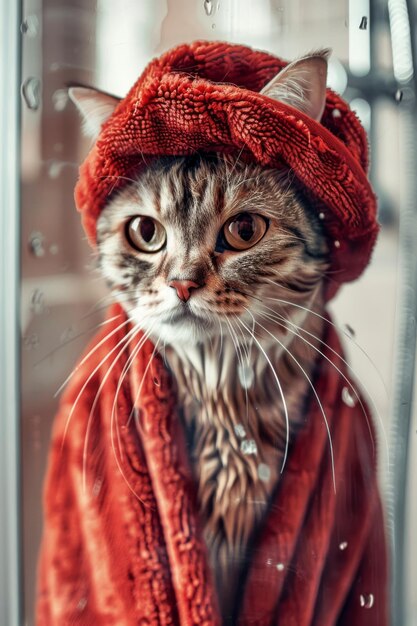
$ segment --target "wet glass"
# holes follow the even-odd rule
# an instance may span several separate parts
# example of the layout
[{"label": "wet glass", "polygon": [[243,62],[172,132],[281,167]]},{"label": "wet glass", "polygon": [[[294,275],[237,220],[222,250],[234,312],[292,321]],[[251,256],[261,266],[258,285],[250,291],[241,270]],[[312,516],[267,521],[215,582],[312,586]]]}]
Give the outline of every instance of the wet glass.
[{"label": "wet glass", "polygon": [[[398,368],[404,368],[402,380],[411,375],[407,389],[402,391],[405,404],[411,400],[406,394],[412,383],[415,345],[411,339],[405,352],[401,324],[416,316],[402,286],[404,268],[416,277],[414,264],[403,257],[404,249],[399,247],[401,220],[411,213],[410,190],[415,183],[409,163],[416,163],[415,149],[409,140],[416,135],[413,115],[412,73],[393,44],[392,29],[395,2],[391,2],[391,28],[386,3],[361,0],[256,0],[157,0],[85,1],[27,0],[23,5],[20,28],[22,59],[21,94],[21,202],[20,206],[21,444],[22,589],[24,624],[34,625],[36,571],[42,528],[42,488],[54,415],[58,405],[59,391],[87,343],[102,322],[109,300],[74,206],[73,193],[79,166],[91,144],[82,134],[79,117],[66,92],[70,84],[90,85],[123,97],[150,59],[177,44],[199,39],[229,41],[263,49],[287,60],[324,47],[332,50],[327,84],[352,104],[369,135],[372,156],[371,179],[379,199],[380,234],[370,266],[356,283],[344,286],[329,307],[342,332],[343,343],[354,375],[372,405],[377,432],[380,486],[386,507],[387,529],[391,529],[398,503],[392,493],[394,462],[398,460],[398,445],[405,447],[392,420],[398,409]],[[404,535],[408,557],[405,565],[404,626],[417,618],[417,600],[410,587],[416,576],[416,545],[411,532],[417,518],[416,499],[412,497],[417,468],[414,460],[408,470],[406,524],[395,531]],[[374,606],[373,590],[364,590],[356,599],[365,612]],[[351,388],[344,386],[341,400],[351,408],[358,402]],[[416,413],[414,409],[409,458],[416,459]],[[268,480],[269,466],[261,464],[258,469],[260,480]],[[342,538],[338,547],[342,553],[349,548],[349,538]],[[411,219],[407,232],[412,238],[415,225]],[[251,373],[239,372],[244,382]],[[411,306],[407,319],[403,306]],[[250,454],[251,440],[244,440]]]}]

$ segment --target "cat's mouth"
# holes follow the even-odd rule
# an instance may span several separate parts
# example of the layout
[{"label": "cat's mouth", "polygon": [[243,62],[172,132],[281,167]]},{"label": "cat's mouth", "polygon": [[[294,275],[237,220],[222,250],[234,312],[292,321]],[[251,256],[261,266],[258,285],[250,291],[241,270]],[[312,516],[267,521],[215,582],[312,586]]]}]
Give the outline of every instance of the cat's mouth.
[{"label": "cat's mouth", "polygon": [[188,306],[184,306],[180,310],[176,311],[163,320],[162,319],[162,323],[169,325],[175,325],[187,323],[192,323],[201,326],[206,326],[208,322],[207,318],[204,318],[190,309]]}]

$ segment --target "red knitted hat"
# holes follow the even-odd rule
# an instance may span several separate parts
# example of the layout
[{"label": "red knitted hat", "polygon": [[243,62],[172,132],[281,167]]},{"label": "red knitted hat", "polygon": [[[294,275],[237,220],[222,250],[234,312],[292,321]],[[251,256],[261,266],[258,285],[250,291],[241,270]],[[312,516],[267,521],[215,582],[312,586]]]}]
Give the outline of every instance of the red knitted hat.
[{"label": "red knitted hat", "polygon": [[320,124],[291,106],[258,93],[287,64],[274,56],[242,46],[218,42],[195,42],[176,47],[150,63],[104,125],[97,141],[80,168],[80,175],[75,191],[76,204],[82,215],[84,228],[91,243],[95,243],[97,218],[110,195],[127,184],[126,179],[146,166],[154,156],[213,152],[234,153],[246,161],[251,161],[270,167],[290,169],[322,219],[330,244],[331,264],[326,296],[331,297],[337,291],[339,284],[357,278],[368,263],[378,230],[375,196],[367,178],[368,158],[367,141],[365,131],[347,103],[331,90],[327,90],[326,107]]}]

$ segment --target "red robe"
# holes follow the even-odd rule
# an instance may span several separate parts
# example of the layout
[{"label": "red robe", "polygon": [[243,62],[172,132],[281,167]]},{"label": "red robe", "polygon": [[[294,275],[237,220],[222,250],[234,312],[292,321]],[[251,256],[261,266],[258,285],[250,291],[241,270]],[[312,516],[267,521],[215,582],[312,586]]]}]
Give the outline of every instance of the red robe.
[{"label": "red robe", "polygon": [[[125,319],[122,310],[114,305],[110,316],[121,315],[102,329],[88,349],[98,348],[79,366],[64,395],[55,424],[45,491],[45,524],[39,571],[37,626],[169,626],[213,626],[222,624],[197,510],[195,493],[169,372],[148,340],[134,360],[117,398],[117,410],[111,420],[114,399],[122,370],[139,339],[135,339],[112,365],[119,352],[118,348],[99,367],[99,363],[127,333],[126,326],[98,344]],[[351,407],[342,400],[342,389],[349,386],[338,371],[322,357],[317,368],[315,386],[329,421],[334,453],[336,492],[333,483],[330,447],[323,417],[313,395],[310,399],[305,425],[292,442],[289,457],[265,519],[254,540],[250,568],[240,590],[239,612],[227,623],[248,626],[387,626],[387,567],[383,517],[377,485],[372,431],[359,402]],[[349,378],[346,366],[330,349],[342,353],[336,331],[328,324],[323,353]],[[83,483],[84,447],[91,407],[101,385],[101,392],[89,425],[84,488]],[[77,398],[77,406],[67,426],[68,415]],[[86,380],[97,369],[83,390]]]}]

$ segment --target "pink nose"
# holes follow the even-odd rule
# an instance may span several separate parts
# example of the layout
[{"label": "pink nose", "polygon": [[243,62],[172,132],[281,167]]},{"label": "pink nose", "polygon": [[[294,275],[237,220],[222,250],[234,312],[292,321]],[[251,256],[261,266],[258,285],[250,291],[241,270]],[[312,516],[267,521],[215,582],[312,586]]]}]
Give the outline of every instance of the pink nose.
[{"label": "pink nose", "polygon": [[171,287],[175,289],[180,300],[184,302],[188,301],[190,297],[190,292],[192,289],[196,289],[200,287],[199,284],[191,280],[172,280],[167,284]]}]

